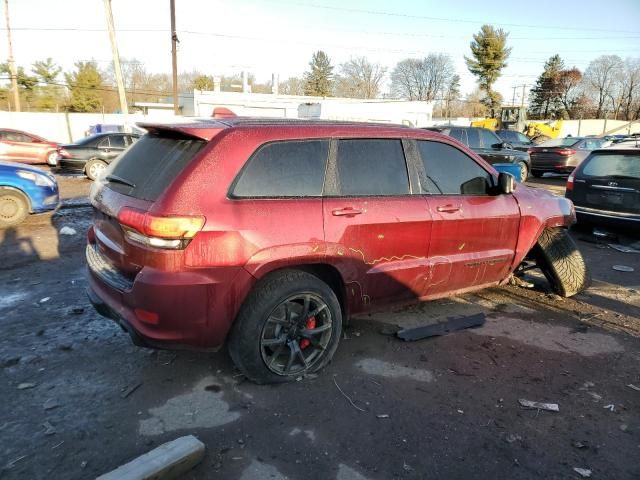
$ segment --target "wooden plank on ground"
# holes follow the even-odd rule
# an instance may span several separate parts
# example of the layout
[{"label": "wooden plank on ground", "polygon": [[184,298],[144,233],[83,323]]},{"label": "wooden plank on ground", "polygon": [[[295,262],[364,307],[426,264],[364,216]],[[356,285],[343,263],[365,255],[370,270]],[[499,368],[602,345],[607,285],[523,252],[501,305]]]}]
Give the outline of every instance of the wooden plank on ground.
[{"label": "wooden plank on ground", "polygon": [[164,480],[178,478],[199,463],[205,455],[205,445],[194,436],[189,435],[168,442],[104,475],[99,476],[96,480]]}]

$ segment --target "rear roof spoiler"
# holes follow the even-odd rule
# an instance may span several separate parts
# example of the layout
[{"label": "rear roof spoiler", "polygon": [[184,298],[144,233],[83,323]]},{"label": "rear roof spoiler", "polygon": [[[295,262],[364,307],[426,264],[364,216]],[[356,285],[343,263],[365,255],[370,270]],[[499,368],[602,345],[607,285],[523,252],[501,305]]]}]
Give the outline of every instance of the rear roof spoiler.
[{"label": "rear roof spoiler", "polygon": [[159,135],[168,134],[171,136],[179,136],[208,141],[214,137],[228,126],[223,123],[214,121],[209,122],[166,124],[150,123],[140,122],[135,124],[151,133]]}]

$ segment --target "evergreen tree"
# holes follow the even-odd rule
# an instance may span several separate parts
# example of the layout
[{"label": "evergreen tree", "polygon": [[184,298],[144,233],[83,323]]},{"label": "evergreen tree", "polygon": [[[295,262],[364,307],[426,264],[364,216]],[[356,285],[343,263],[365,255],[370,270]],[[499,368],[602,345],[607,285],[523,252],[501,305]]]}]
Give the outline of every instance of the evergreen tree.
[{"label": "evergreen tree", "polygon": [[333,70],[330,59],[325,52],[319,50],[314,53],[310,64],[310,71],[305,73],[305,94],[315,96],[329,96],[332,90]]},{"label": "evergreen tree", "polygon": [[71,112],[99,112],[102,102],[103,76],[99,70],[95,61],[90,61],[86,62],[80,61],[75,63],[76,71],[69,73],[65,73],[65,78],[69,88],[70,96],[68,107]]},{"label": "evergreen tree", "polygon": [[564,69],[564,63],[559,55],[555,54],[545,63],[543,71],[537,80],[535,85],[530,92],[530,109],[533,114],[539,115],[541,119],[546,119],[551,116],[556,117],[562,109],[560,101],[560,84],[561,74]]},{"label": "evergreen tree", "polygon": [[55,110],[57,106],[63,104],[63,95],[61,86],[56,84],[58,77],[62,70],[59,66],[55,64],[51,58],[47,58],[46,60],[34,62],[31,70],[40,84],[37,89],[36,106],[37,110]]},{"label": "evergreen tree", "polygon": [[500,29],[496,29],[492,26],[488,25],[483,25],[479,33],[473,35],[473,40],[470,45],[472,58],[465,57],[466,64],[471,73],[475,75],[479,81],[479,86],[485,95],[483,102],[490,110],[491,116],[495,116],[496,112],[500,108],[501,97],[497,92],[493,91],[493,86],[499,77],[503,69],[507,66],[506,62],[511,52],[511,48],[507,48],[506,44],[508,33]]}]

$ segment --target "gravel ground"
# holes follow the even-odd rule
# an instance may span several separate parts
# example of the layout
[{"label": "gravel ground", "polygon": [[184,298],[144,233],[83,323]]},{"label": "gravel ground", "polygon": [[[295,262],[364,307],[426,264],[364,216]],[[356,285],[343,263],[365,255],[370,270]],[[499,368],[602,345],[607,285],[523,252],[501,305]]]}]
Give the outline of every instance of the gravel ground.
[{"label": "gravel ground", "polygon": [[[255,386],[238,374],[225,354],[155,351],[135,347],[118,327],[94,313],[86,300],[83,249],[92,209],[83,206],[89,182],[77,177],[60,178],[62,197],[75,204],[52,215],[35,217],[23,225],[0,233],[0,318],[3,334],[0,340],[0,479],[90,478],[113,469],[160,444],[186,434],[196,434],[208,447],[204,461],[184,478],[274,479],[505,478],[581,478],[574,468],[591,469],[593,478],[640,479],[640,270],[640,254],[622,253],[595,242],[588,232],[573,232],[594,275],[594,286],[571,300],[552,295],[543,277],[531,275],[532,289],[507,286],[444,300],[379,312],[354,319],[346,330],[334,360],[322,373],[284,386]],[[404,342],[388,334],[394,327],[429,323],[447,316],[485,312],[485,326],[416,342]],[[559,413],[520,407],[519,399],[558,403]],[[635,267],[635,274],[612,270],[616,263]],[[542,179],[560,193],[564,180]],[[63,225],[74,228],[74,235],[59,235]]]}]

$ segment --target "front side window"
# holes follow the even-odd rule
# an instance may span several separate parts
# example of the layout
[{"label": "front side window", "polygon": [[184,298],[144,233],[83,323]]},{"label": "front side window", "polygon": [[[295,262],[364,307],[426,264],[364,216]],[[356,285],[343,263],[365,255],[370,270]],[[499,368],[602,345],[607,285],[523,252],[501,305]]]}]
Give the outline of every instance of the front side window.
[{"label": "front side window", "polygon": [[423,163],[426,176],[426,185],[423,185],[423,193],[450,195],[487,195],[490,185],[490,174],[477,164],[473,159],[453,146],[443,143],[432,141],[417,141],[418,149]]},{"label": "front side window", "polygon": [[250,159],[238,178],[232,191],[232,197],[256,198],[299,197],[317,197],[322,195],[329,145],[329,140],[307,140],[303,141],[286,141],[267,144],[258,149]]},{"label": "front side window", "polygon": [[406,163],[401,140],[393,139],[346,139],[338,141],[337,158],[337,194],[347,196],[384,196],[407,195],[410,191]]},{"label": "front side window", "polygon": [[492,148],[494,145],[502,143],[499,137],[493,133],[487,130],[481,129],[479,132],[482,144],[484,148]]}]

